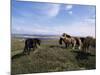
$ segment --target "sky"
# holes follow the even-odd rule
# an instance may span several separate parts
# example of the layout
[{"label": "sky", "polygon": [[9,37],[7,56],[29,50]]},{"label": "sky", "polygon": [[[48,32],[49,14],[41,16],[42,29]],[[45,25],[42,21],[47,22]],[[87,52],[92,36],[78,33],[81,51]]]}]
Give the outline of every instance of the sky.
[{"label": "sky", "polygon": [[14,34],[37,34],[58,35],[62,35],[60,34],[65,33],[75,36],[91,36],[95,37],[95,21],[96,15],[95,10],[95,6],[85,5],[66,4],[51,3],[35,2],[27,2],[12,0],[12,7],[11,5],[12,13],[11,15],[12,19],[12,29],[11,27],[12,31],[10,31]]}]

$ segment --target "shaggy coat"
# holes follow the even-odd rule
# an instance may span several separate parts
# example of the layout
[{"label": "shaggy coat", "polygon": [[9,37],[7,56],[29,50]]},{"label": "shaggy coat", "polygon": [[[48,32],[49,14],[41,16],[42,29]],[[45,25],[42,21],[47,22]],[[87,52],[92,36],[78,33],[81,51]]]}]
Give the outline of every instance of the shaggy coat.
[{"label": "shaggy coat", "polygon": [[34,51],[37,47],[37,45],[40,45],[41,41],[39,39],[35,38],[28,38],[25,40],[25,44],[23,53],[28,53],[29,55],[32,47],[33,49]]},{"label": "shaggy coat", "polygon": [[77,37],[73,37],[65,33],[62,33],[64,34],[60,37],[59,44],[62,44],[62,40],[64,42],[66,47],[69,47],[67,46],[72,45],[72,47],[74,50],[77,45],[80,50],[82,46],[82,44],[81,39]]}]

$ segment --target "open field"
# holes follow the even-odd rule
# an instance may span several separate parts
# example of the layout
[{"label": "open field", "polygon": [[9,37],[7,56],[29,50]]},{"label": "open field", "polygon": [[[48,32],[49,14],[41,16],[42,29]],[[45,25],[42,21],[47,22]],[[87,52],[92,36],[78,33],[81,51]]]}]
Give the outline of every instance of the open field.
[{"label": "open field", "polygon": [[79,51],[78,49],[72,50],[72,48],[65,48],[64,44],[61,46],[58,41],[60,40],[56,39],[40,40],[42,41],[40,46],[34,51],[31,51],[30,55],[23,55],[21,52],[23,51],[24,45],[24,39],[20,38],[12,38],[11,43],[12,41],[11,48],[11,60],[12,58],[11,65],[11,71],[13,75],[16,74],[33,73],[50,72],[66,71],[79,70],[86,70],[95,69],[96,67],[96,52],[95,48],[93,48],[89,49],[89,53],[86,53],[86,54]]}]

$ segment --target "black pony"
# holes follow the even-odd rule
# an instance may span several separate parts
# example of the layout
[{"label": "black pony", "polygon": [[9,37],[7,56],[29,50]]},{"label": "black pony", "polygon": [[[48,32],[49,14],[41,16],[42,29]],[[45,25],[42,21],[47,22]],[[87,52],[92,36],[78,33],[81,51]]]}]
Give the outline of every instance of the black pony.
[{"label": "black pony", "polygon": [[25,40],[25,44],[23,53],[28,53],[29,55],[32,48],[33,48],[34,51],[37,47],[37,45],[40,45],[41,41],[37,38],[28,38]]}]

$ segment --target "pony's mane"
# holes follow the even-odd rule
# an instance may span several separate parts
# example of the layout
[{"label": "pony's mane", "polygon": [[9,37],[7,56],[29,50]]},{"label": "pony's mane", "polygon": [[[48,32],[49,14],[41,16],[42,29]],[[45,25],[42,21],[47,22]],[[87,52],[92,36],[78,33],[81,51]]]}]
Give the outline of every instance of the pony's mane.
[{"label": "pony's mane", "polygon": [[71,38],[71,36],[65,33],[64,32],[62,36],[64,36],[70,38]]}]

